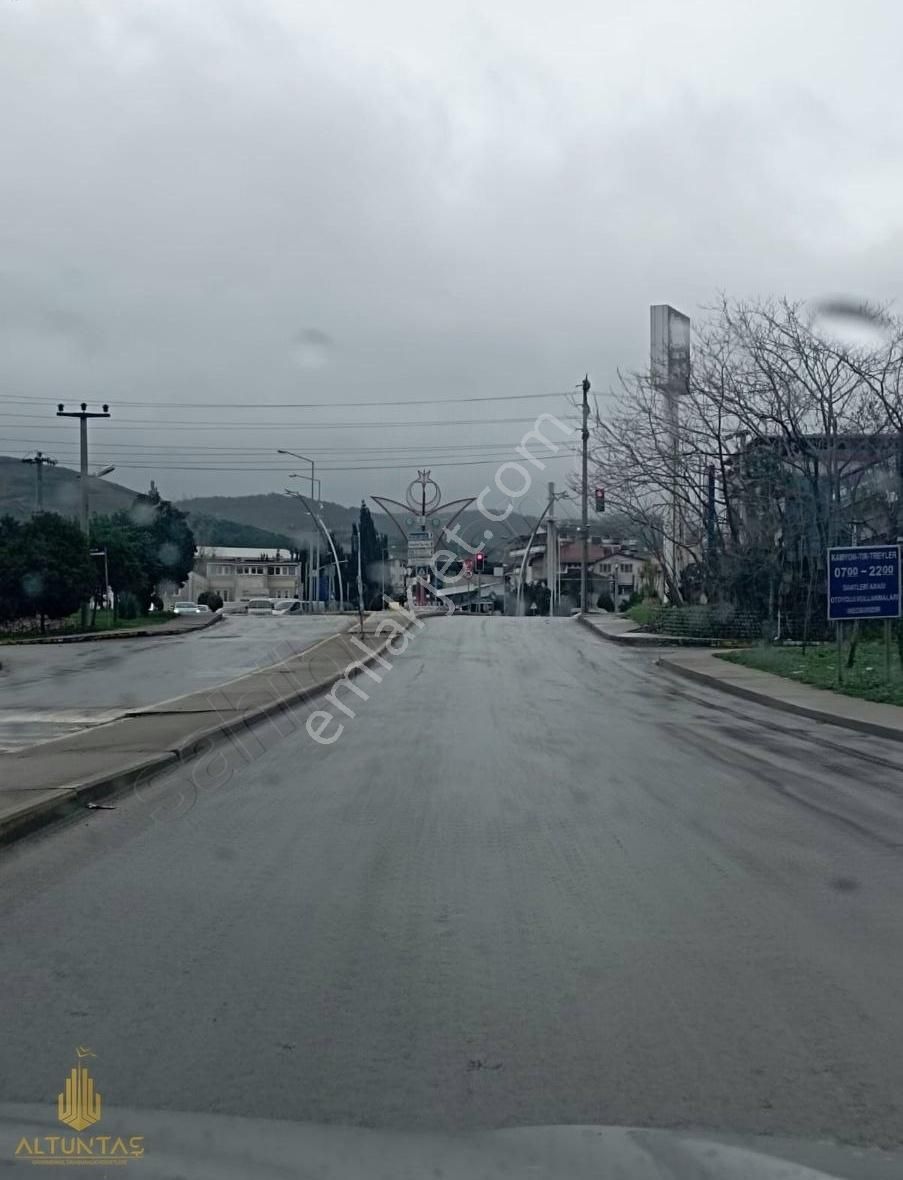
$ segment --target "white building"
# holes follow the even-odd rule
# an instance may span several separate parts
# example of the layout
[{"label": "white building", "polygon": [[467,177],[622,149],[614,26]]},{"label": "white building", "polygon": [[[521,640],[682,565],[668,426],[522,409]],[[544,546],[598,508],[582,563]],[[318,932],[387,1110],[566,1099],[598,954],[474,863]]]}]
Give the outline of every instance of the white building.
[{"label": "white building", "polygon": [[661,594],[661,581],[659,567],[648,557],[625,551],[615,551],[592,563],[592,570],[595,577],[595,585],[611,595],[616,606],[642,588],[645,579],[651,582],[655,592]]},{"label": "white building", "polygon": [[277,599],[308,596],[300,593],[299,579],[303,564],[284,550],[263,551],[251,548],[199,546],[195,557],[194,568],[181,595],[194,600],[205,591],[217,592],[225,603],[257,597]]}]

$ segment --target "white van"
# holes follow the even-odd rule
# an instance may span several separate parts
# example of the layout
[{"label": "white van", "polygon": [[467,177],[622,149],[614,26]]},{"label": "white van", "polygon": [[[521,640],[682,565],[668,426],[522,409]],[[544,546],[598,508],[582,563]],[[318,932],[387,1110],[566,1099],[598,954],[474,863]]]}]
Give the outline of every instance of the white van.
[{"label": "white van", "polygon": [[273,611],[273,600],[268,598],[253,598],[248,601],[247,610],[247,615],[272,615]]},{"label": "white van", "polygon": [[278,599],[273,606],[273,614],[280,616],[302,613],[302,602],[298,599]]}]

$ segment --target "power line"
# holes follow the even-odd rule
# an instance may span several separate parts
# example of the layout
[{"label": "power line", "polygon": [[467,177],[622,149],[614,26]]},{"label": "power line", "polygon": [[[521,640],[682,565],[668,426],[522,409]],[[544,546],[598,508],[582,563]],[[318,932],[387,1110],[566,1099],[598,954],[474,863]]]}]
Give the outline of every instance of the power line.
[{"label": "power line", "polygon": [[[421,446],[338,446],[310,448],[314,456],[344,456],[358,454],[381,455],[385,457],[398,454],[446,457],[457,454],[500,453],[517,453],[512,444],[494,443],[467,443],[432,446],[425,444]],[[169,454],[173,452],[203,455],[246,455],[275,456],[273,446],[226,446],[151,444],[138,444],[113,441],[95,449],[102,453],[125,451],[135,451],[154,454]]]},{"label": "power line", "polygon": [[[536,422],[535,418],[528,416],[490,419],[468,419],[405,421],[304,422],[212,422],[208,421],[179,423],[177,428],[182,430],[194,427],[212,430],[233,429],[246,430],[280,430],[289,429],[303,431],[318,429],[334,430],[347,429],[385,429],[466,426],[490,426]],[[117,416],[117,425],[144,426],[152,430],[172,432],[174,425],[172,421],[163,421],[156,419],[142,419]],[[35,423],[45,424],[45,429],[53,429],[56,424],[46,422],[45,418],[26,415],[6,415],[29,422],[30,426],[5,425],[5,419],[0,422],[0,426],[10,430],[30,428]]]},{"label": "power line", "polygon": [[[480,443],[470,447],[466,446],[441,448],[415,447],[399,450],[395,448],[332,448],[327,451],[311,450],[318,460],[332,461],[357,458],[388,461],[393,460],[398,467],[413,462],[436,465],[443,461],[462,462],[469,459],[481,458],[486,461],[515,461],[518,453],[514,447],[496,444],[486,447]],[[124,467],[128,461],[166,463],[171,457],[200,464],[219,461],[239,465],[236,461],[244,458],[260,460],[273,454],[272,448],[202,448],[157,446],[151,447],[140,444],[110,444],[95,450],[95,458],[101,462],[114,462]],[[268,464],[267,469],[293,471],[296,464]],[[65,462],[75,458],[72,451],[58,450]],[[555,450],[574,453],[572,448],[561,445]]]},{"label": "power line", "polygon": [[[508,401],[531,400],[569,396],[565,391],[540,393],[468,396],[459,397],[455,396],[415,399],[384,399],[335,403],[335,399],[325,402],[253,402],[244,407],[238,404],[230,404],[229,408],[236,409],[246,408],[252,412],[262,408],[295,409],[326,408],[340,409],[347,406],[352,408],[391,406],[500,402]],[[184,401],[170,402],[122,398],[117,395],[117,407],[121,404],[150,408],[164,407],[168,410],[182,408],[222,409],[223,404],[221,400],[201,402]],[[0,402],[31,404],[44,403],[49,405],[52,399],[33,395],[0,395]]]},{"label": "power line", "polygon": [[[177,464],[159,463],[138,463],[122,462],[115,465],[120,468],[134,470],[173,470],[201,472],[205,471],[287,473],[293,472],[291,467],[279,467],[272,465],[261,466],[233,463],[226,465]],[[368,464],[340,466],[317,465],[317,470],[333,472],[353,472],[379,470],[399,471],[399,463],[381,465],[372,465]],[[458,461],[443,461],[429,464],[433,468],[475,466],[497,466],[500,461],[496,458]],[[560,455],[551,455],[543,459],[544,464],[571,457],[574,452],[566,452]]]}]

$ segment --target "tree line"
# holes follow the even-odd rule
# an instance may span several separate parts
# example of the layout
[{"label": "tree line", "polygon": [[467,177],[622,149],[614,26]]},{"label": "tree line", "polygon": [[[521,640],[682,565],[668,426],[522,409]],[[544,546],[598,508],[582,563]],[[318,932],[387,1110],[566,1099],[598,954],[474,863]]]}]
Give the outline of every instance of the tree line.
[{"label": "tree line", "polygon": [[[9,516],[0,519],[0,622],[35,619],[43,632],[47,620],[61,619],[74,613],[87,601],[103,601],[107,575],[118,615],[124,617],[147,613],[164,581],[178,586],[186,580],[194,561],[195,541],[185,515],[166,501],[152,487],[150,495],[138,497],[130,510],[90,519],[90,543],[76,523],[53,512],[39,512],[23,523]],[[106,558],[91,555],[91,551],[105,551]]]},{"label": "tree line", "polygon": [[825,615],[826,550],[833,545],[897,540],[903,472],[903,322],[881,309],[859,308],[858,320],[868,331],[859,337],[837,336],[805,305],[787,300],[735,301],[724,298],[695,322],[689,378],[679,392],[679,424],[676,431],[665,392],[649,372],[622,374],[609,412],[596,415],[590,440],[595,481],[606,488],[607,505],[628,517],[656,557],[671,603],[730,603],[763,617],[792,616],[806,635]]}]

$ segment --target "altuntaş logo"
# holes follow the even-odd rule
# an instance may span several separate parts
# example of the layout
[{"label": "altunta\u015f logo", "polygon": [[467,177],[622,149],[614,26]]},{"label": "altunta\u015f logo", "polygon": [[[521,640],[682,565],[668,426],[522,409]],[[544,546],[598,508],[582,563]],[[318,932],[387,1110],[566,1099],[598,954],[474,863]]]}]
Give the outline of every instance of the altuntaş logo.
[{"label": "altunta\u015f logo", "polygon": [[[21,1138],[16,1149],[15,1156],[36,1165],[120,1165],[145,1155],[144,1136],[92,1135],[88,1138],[77,1135],[46,1135]],[[88,1048],[80,1046],[75,1049],[76,1058],[57,1100],[57,1114],[60,1121],[76,1132],[100,1122],[102,1110],[102,1098],[84,1061],[96,1055]]]}]

